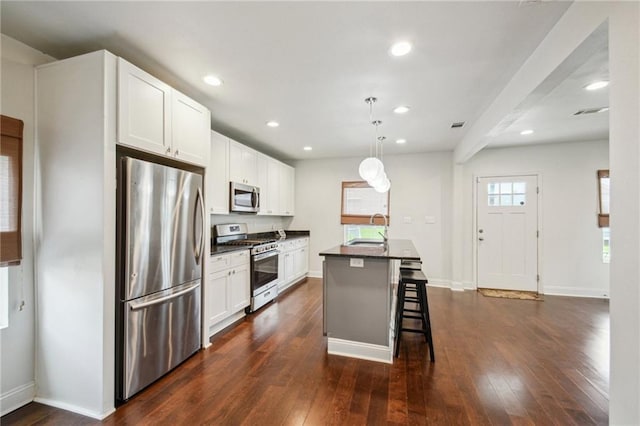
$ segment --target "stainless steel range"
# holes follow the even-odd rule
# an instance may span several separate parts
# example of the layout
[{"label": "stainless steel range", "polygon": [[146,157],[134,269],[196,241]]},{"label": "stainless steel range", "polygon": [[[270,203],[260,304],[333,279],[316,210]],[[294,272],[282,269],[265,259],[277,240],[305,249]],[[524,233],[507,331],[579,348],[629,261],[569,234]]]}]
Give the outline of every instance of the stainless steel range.
[{"label": "stainless steel range", "polygon": [[222,224],[215,225],[213,231],[215,245],[233,245],[250,247],[251,262],[250,267],[251,305],[245,309],[248,312],[254,312],[278,296],[278,246],[276,238],[248,238],[247,224]]}]

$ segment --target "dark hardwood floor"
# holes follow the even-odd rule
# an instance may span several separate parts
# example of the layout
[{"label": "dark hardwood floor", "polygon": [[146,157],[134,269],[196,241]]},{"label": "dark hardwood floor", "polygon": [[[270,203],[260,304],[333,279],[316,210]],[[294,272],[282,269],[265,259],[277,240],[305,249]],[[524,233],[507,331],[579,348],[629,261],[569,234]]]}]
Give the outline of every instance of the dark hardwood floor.
[{"label": "dark hardwood floor", "polygon": [[[198,353],[174,371],[138,395],[102,422],[106,424],[237,425],[353,425],[404,424],[583,425],[608,423],[609,309],[606,300],[546,296],[543,302],[491,298],[469,291],[461,293],[439,288],[429,288],[428,292],[435,343],[436,363],[428,362],[428,350],[421,335],[404,333],[400,358],[392,365],[326,355],[326,340],[322,335],[322,285],[319,279],[310,279],[214,340],[211,347]],[[96,420],[33,403],[1,418],[2,425],[64,424],[77,425],[97,424]]]}]

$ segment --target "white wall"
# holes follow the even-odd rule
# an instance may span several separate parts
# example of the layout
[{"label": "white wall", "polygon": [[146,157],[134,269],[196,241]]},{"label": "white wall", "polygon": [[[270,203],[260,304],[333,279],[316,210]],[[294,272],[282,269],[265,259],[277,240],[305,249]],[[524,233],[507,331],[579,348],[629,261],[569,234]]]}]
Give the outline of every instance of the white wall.
[{"label": "white wall", "polygon": [[539,174],[541,213],[539,218],[540,240],[540,291],[546,294],[557,294],[575,296],[605,297],[609,295],[609,264],[602,263],[602,230],[597,225],[598,199],[597,170],[609,168],[609,146],[607,141],[594,141],[543,145],[539,146],[486,149],[478,153],[463,165],[464,231],[464,282],[476,284],[476,279],[473,262],[475,236],[472,226],[475,219],[473,196],[475,177],[502,175]]},{"label": "white wall", "polygon": [[[23,167],[22,242],[23,260],[19,266],[9,267],[9,290],[8,295],[9,327],[0,331],[0,416],[33,400],[35,393],[35,368],[34,364],[35,344],[35,311],[33,259],[33,227],[34,149],[34,65],[47,62],[53,59],[2,34],[0,51],[2,55],[1,74],[1,114],[24,120],[23,145]],[[20,306],[24,300],[24,306],[21,311]]]},{"label": "white wall", "polygon": [[[390,195],[390,216],[389,237],[397,239],[412,239],[424,262],[424,269],[432,284],[450,285],[450,233],[452,173],[452,153],[439,153],[384,156],[385,169],[392,184]],[[363,157],[339,159],[305,160],[296,162],[296,215],[288,228],[310,230],[310,276],[320,276],[322,259],[317,253],[343,243],[343,227],[340,223],[341,195],[341,181],[360,180],[357,169]],[[425,216],[435,217],[436,224],[425,224]],[[404,223],[404,218],[409,218],[412,223]]]}]

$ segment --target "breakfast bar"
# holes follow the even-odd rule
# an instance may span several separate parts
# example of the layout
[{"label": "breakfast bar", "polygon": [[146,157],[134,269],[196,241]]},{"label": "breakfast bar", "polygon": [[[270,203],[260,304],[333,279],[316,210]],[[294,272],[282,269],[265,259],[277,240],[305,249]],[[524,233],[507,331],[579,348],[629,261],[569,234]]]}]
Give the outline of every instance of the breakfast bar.
[{"label": "breakfast bar", "polygon": [[323,331],[328,339],[328,353],[389,363],[393,360],[394,335],[395,285],[400,262],[404,260],[413,261],[420,261],[420,257],[411,240],[391,239],[386,241],[370,240],[355,240],[318,253],[324,257],[323,268]]}]

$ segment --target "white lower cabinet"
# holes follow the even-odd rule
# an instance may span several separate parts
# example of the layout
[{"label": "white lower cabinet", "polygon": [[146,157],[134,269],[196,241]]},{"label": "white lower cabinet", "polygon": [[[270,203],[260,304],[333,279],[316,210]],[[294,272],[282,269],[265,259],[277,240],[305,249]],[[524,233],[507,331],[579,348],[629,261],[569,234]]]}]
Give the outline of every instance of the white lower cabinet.
[{"label": "white lower cabinet", "polygon": [[278,287],[280,292],[304,278],[308,273],[308,252],[309,238],[296,238],[279,243],[280,256],[279,259],[279,283]]},{"label": "white lower cabinet", "polygon": [[206,297],[206,316],[209,328],[209,337],[245,315],[244,310],[250,303],[250,259],[248,249],[224,254],[212,256],[209,261],[209,273],[205,289]]}]

